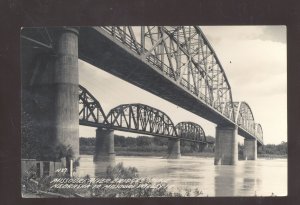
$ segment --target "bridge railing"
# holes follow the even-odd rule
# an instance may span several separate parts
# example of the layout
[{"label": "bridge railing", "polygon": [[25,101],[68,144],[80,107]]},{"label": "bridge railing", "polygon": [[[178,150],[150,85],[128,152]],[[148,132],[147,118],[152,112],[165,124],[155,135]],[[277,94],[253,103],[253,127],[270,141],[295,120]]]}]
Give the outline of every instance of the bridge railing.
[{"label": "bridge railing", "polygon": [[[138,42],[133,40],[129,34],[125,33],[124,32],[124,36],[121,36],[121,34],[114,31],[114,27],[110,26],[106,26],[104,27],[100,27],[102,28],[108,32],[117,39],[130,49],[132,51],[139,55],[141,55],[143,49],[144,53],[146,53],[149,51],[145,48],[142,49],[142,45]],[[176,77],[172,71],[171,73],[171,69],[170,66],[169,66],[162,61],[156,56],[150,53],[146,58],[146,59],[148,62],[156,67],[157,67],[164,73],[171,78],[175,78]]]},{"label": "bridge railing", "polygon": [[[115,32],[115,28],[112,26],[103,26],[105,27],[100,27],[103,29],[111,35],[117,39],[132,51],[137,54],[141,56],[141,52],[147,53],[149,51],[145,48],[142,48],[142,45],[138,42],[133,40],[129,34],[124,32],[124,36],[121,36],[121,34],[117,32]],[[145,59],[152,65],[157,68],[161,71],[167,76],[173,79],[177,79],[176,73],[173,72],[171,67],[159,59],[157,56],[151,53],[147,55]],[[183,78],[181,78],[180,84],[193,94],[199,97],[204,103],[208,105],[212,105],[212,99],[206,96],[202,93],[197,90],[195,86],[191,84],[189,84],[187,80]],[[221,109],[216,109],[220,112]]]}]

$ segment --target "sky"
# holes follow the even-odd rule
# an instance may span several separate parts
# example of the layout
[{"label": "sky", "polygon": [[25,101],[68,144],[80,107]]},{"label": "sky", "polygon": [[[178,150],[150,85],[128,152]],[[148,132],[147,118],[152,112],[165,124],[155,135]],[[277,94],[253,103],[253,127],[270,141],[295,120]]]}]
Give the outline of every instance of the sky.
[{"label": "sky", "polygon": [[[286,36],[286,26],[200,26],[205,35],[215,51],[224,69],[232,90],[233,101],[246,101],[250,106],[254,115],[255,121],[261,124],[263,129],[265,144],[278,144],[283,141],[287,141],[287,59]],[[215,137],[215,129],[216,125],[173,104],[137,87],[83,61],[79,60],[79,80],[80,84],[89,90],[97,99],[106,113],[111,109],[121,104],[130,103],[142,103],[154,107],[163,111],[171,118],[175,125],[182,121],[192,121],[201,125],[207,135]],[[79,131],[81,137],[95,137],[95,128],[80,126]],[[126,136],[138,136],[128,132],[116,132],[114,133]],[[243,139],[240,135],[238,139],[240,143],[243,143]]]}]

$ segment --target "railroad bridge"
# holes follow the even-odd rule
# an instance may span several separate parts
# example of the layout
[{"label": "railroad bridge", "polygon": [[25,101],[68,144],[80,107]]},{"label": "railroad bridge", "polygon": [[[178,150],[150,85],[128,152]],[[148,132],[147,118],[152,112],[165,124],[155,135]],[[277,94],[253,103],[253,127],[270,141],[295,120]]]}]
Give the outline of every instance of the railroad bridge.
[{"label": "railroad bridge", "polygon": [[122,104],[110,110],[107,115],[102,108],[100,103],[88,90],[81,86],[79,86],[79,125],[96,127],[96,140],[95,157],[96,161],[113,161],[115,156],[114,147],[114,130],[143,134],[167,138],[169,139],[168,146],[168,158],[178,158],[181,156],[180,147],[180,141],[182,140],[194,143],[201,149],[201,145],[212,144],[214,143],[206,140],[205,132],[201,126],[192,122],[181,122],[175,125],[167,114],[155,108],[142,104]]},{"label": "railroad bridge", "polygon": [[[76,155],[79,155],[79,120],[78,111],[79,107],[78,94],[79,79],[78,74],[78,58],[91,64],[181,107],[207,120],[216,124],[216,137],[215,164],[235,165],[238,157],[237,140],[237,134],[245,138],[245,158],[250,159],[256,159],[257,145],[263,144],[263,137],[262,126],[254,120],[254,115],[248,103],[244,102],[234,102],[229,81],[221,64],[215,52],[199,26],[103,26],[101,27],[72,27],[50,28],[23,28],[21,32],[22,81],[23,93],[29,93],[39,110],[30,114],[38,121],[33,129],[44,130],[45,143],[60,144],[71,146]],[[149,109],[139,104],[133,105],[122,105],[112,110],[107,116],[106,120],[117,124],[120,109],[133,114],[136,109]],[[138,124],[130,121],[132,127]],[[178,132],[174,128],[172,132]]]}]

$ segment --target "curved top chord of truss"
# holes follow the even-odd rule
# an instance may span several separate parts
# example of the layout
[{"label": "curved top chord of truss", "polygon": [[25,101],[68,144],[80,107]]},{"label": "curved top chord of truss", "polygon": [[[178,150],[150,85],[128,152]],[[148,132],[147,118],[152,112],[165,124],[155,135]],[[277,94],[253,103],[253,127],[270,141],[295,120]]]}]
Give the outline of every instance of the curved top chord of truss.
[{"label": "curved top chord of truss", "polygon": [[201,126],[195,123],[191,122],[180,122],[175,126],[177,133],[179,137],[185,139],[189,139],[195,141],[206,143],[207,142],[204,130],[203,129]]},{"label": "curved top chord of truss", "polygon": [[108,113],[107,118],[109,125],[115,127],[122,128],[126,131],[155,135],[170,137],[177,137],[176,129],[173,123],[169,117],[163,112],[155,108],[142,104],[124,104],[118,106],[114,108]]},{"label": "curved top chord of truss", "polygon": [[242,128],[262,141],[262,129],[260,124],[255,123],[255,121],[253,113],[249,104],[243,101],[241,102],[234,102],[235,114],[236,118],[235,119],[235,123]]},{"label": "curved top chord of truss", "polygon": [[263,141],[263,133],[262,126],[260,124],[256,124],[255,133],[256,131],[256,136],[262,143]]},{"label": "curved top chord of truss", "polygon": [[105,114],[100,104],[94,96],[86,89],[83,86],[79,85],[79,119],[82,121],[94,123],[103,123],[103,124],[107,123],[107,119]]},{"label": "curved top chord of truss", "polygon": [[[202,31],[198,26],[141,26],[137,27],[133,26],[107,26],[98,28],[112,36],[115,40],[120,42],[132,52],[137,55],[147,63],[152,65],[152,67],[167,77],[175,82],[197,98],[202,102],[212,107],[219,112],[232,121],[234,121],[234,118],[231,88],[223,68],[215,52]],[[222,112],[226,109],[226,112]]]}]

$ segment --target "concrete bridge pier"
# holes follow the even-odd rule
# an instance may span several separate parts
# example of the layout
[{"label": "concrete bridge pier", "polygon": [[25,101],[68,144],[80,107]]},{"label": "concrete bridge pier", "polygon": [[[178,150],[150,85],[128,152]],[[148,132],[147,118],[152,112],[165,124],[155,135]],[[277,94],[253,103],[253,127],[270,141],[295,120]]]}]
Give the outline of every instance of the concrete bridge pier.
[{"label": "concrete bridge pier", "polygon": [[244,139],[244,159],[247,160],[256,160],[257,158],[257,140],[255,139]]},{"label": "concrete bridge pier", "polygon": [[70,146],[74,154],[75,159],[79,156],[79,127],[78,123],[79,119],[78,114],[78,86],[79,82],[78,63],[78,36],[79,32],[77,28],[70,27],[66,27],[58,31],[57,40],[55,47],[56,51],[54,61],[54,70],[53,89],[55,90],[54,105],[54,132],[56,136],[57,143],[67,146]]},{"label": "concrete bridge pier", "polygon": [[215,157],[214,164],[217,165],[233,165],[237,164],[238,158],[238,154],[237,133],[237,128],[236,126],[232,126],[226,125],[227,126],[222,125],[218,125],[216,128],[216,136],[215,153]]},{"label": "concrete bridge pier", "polygon": [[180,139],[173,139],[169,138],[168,143],[168,158],[171,159],[177,159],[181,157],[180,146]]},{"label": "concrete bridge pier", "polygon": [[78,86],[79,82],[78,71],[78,36],[79,32],[77,28],[69,27],[54,29],[53,44],[53,50],[43,51],[37,52],[32,58],[31,62],[26,61],[26,53],[22,53],[22,85],[23,111],[27,113],[30,118],[23,123],[31,123],[30,130],[30,134],[36,138],[38,142],[37,146],[41,147],[41,158],[44,160],[55,157],[54,149],[58,146],[64,145],[67,148],[71,148],[74,154],[74,158],[79,157],[79,137],[78,94]]},{"label": "concrete bridge pier", "polygon": [[199,143],[198,146],[198,150],[199,152],[203,152],[204,150],[207,146],[207,144],[203,144]]},{"label": "concrete bridge pier", "polygon": [[115,131],[102,128],[97,128],[96,133],[96,140],[95,149],[94,162],[114,162],[115,160],[114,141],[114,132]]}]

